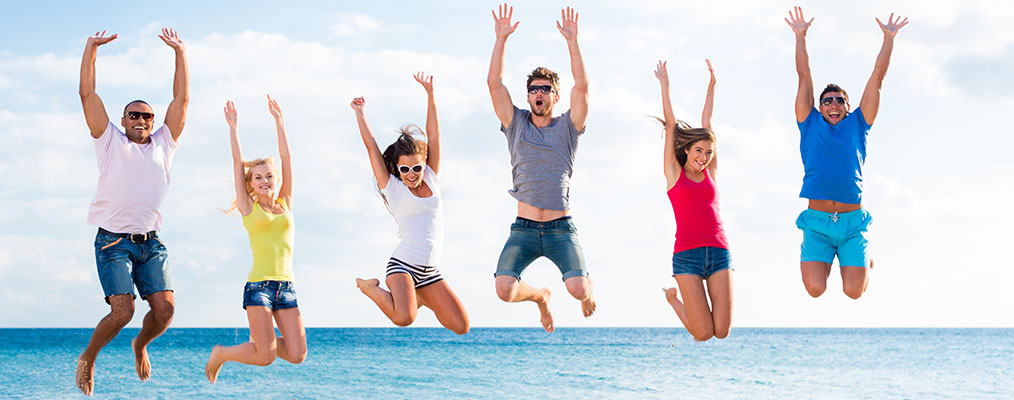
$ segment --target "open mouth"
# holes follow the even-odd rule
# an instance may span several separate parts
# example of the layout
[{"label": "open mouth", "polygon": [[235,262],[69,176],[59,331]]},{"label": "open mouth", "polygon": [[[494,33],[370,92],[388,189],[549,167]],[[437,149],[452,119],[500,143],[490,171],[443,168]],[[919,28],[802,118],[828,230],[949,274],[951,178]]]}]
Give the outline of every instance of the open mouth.
[{"label": "open mouth", "polygon": [[535,101],[536,106],[542,106],[544,104],[543,100],[540,99]]}]

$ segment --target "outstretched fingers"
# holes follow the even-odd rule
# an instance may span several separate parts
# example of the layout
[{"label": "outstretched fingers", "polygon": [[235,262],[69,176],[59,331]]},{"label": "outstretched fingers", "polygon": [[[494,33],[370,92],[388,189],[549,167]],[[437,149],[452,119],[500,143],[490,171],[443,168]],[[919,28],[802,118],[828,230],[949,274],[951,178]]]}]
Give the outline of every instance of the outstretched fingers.
[{"label": "outstretched fingers", "polygon": [[655,76],[661,81],[666,82],[668,81],[667,66],[667,61],[659,60],[655,72]]},{"label": "outstretched fingers", "polygon": [[569,39],[575,38],[578,32],[578,27],[577,23],[578,19],[578,14],[572,7],[568,7],[561,10],[561,21],[557,21],[556,25],[561,34],[566,38]]},{"label": "outstretched fingers", "polygon": [[499,37],[507,37],[515,31],[519,23],[518,21],[511,26],[511,21],[513,13],[513,7],[509,6],[505,3],[502,5],[498,6],[499,13],[496,11],[492,11],[495,24],[495,34]]},{"label": "outstretched fingers", "polygon": [[427,92],[431,92],[433,89],[432,83],[433,81],[433,75],[426,75],[423,71],[419,71],[413,76],[417,82],[421,84]]}]

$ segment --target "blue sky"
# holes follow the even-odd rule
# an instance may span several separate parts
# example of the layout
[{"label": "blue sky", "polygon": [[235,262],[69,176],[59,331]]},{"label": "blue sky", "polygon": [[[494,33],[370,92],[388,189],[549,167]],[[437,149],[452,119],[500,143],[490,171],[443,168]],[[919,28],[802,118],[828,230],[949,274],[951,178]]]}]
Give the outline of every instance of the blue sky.
[{"label": "blue sky", "polygon": [[[493,39],[490,2],[428,2],[424,4],[303,2],[297,5],[262,2],[179,2],[166,5],[6,5],[0,24],[0,172],[5,178],[0,190],[0,298],[6,305],[0,326],[93,326],[106,312],[94,265],[93,228],[85,220],[97,177],[94,153],[76,94],[81,53],[87,36],[101,29],[121,36],[98,51],[97,90],[111,113],[133,98],[147,99],[161,116],[171,97],[172,52],[155,37],[162,25],[177,29],[188,46],[192,99],[163,214],[177,304],[176,326],[246,326],[240,295],[250,262],[249,244],[239,219],[219,213],[232,197],[228,131],[220,110],[227,99],[236,101],[245,153],[251,156],[275,154],[274,133],[263,95],[270,92],[285,112],[295,164],[296,278],[304,319],[308,326],[389,326],[387,319],[355,288],[354,277],[380,277],[397,240],[396,226],[377,195],[349,102],[355,95],[367,97],[367,115],[381,144],[392,141],[395,127],[425,121],[425,96],[410,75],[419,70],[434,74],[444,150],[442,177],[447,220],[443,272],[466,306],[474,326],[539,326],[534,304],[502,304],[494,294],[492,274],[514,213],[507,149],[484,86]],[[816,17],[807,39],[816,86],[836,81],[858,99],[871,71],[882,37],[874,19],[895,12],[911,19],[898,36],[876,123],[870,133],[864,201],[874,218],[873,245],[877,262],[868,293],[858,302],[844,297],[835,268],[825,297],[810,299],[799,280],[797,215],[806,205],[797,195],[802,175],[792,104],[796,86],[792,34],[782,19],[795,2],[769,1],[584,3],[575,5],[581,14],[579,38],[591,81],[589,125],[578,152],[570,198],[600,305],[595,316],[584,320],[549,261],[538,261],[526,272],[525,281],[554,290],[552,309],[558,326],[679,326],[660,289],[674,284],[669,274],[674,225],[661,171],[661,131],[646,117],[660,113],[658,86],[652,72],[657,59],[668,59],[677,114],[697,125],[707,83],[706,57],[716,65],[718,84],[714,121],[722,157],[721,202],[736,270],[734,326],[1014,326],[1008,282],[1014,281],[1014,266],[1005,253],[1014,219],[1005,200],[1014,197],[1009,177],[1011,139],[1003,117],[1014,104],[1014,7],[993,2],[899,2],[802,3],[808,16]],[[525,73],[540,64],[561,72],[564,88],[572,85],[565,43],[554,26],[562,1],[513,3],[520,26],[507,45],[505,81],[520,106]],[[432,313],[422,312],[417,326],[436,326]],[[556,112],[564,112],[567,90]]]}]

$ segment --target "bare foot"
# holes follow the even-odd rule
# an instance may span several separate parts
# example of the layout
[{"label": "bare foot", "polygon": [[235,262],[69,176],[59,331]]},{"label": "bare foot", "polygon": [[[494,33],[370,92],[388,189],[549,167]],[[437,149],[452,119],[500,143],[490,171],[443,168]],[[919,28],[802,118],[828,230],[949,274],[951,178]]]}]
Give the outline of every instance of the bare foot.
[{"label": "bare foot", "polygon": [[94,382],[93,377],[93,373],[94,361],[90,362],[77,358],[76,383],[79,389],[87,396],[91,396],[93,391]]},{"label": "bare foot", "polygon": [[663,289],[667,300],[678,316],[682,317],[685,311],[685,306],[678,296],[678,289],[675,287],[671,287],[667,289]]},{"label": "bare foot", "polygon": [[138,350],[136,338],[132,340],[132,345],[135,355],[135,368],[138,376],[141,381],[145,381],[149,380],[151,373],[151,368],[146,349],[146,346],[139,349]]},{"label": "bare foot", "polygon": [[551,333],[555,331],[555,327],[553,323],[553,319],[549,309],[548,304],[551,294],[551,292],[546,288],[540,289],[541,295],[541,301],[537,300],[535,301],[538,306],[541,315],[540,317],[540,321],[545,331]]},{"label": "bare foot", "polygon": [[585,318],[590,317],[594,312],[596,308],[596,304],[593,296],[589,296],[589,297],[581,302],[582,311]]},{"label": "bare foot", "polygon": [[217,345],[214,346],[208,361],[206,365],[205,370],[206,376],[213,385],[217,380],[217,376],[224,362],[221,358],[220,353],[223,346]]},{"label": "bare foot", "polygon": [[358,288],[365,294],[371,288],[379,287],[380,282],[379,279],[374,278],[365,280],[360,278],[356,278],[356,283]]}]

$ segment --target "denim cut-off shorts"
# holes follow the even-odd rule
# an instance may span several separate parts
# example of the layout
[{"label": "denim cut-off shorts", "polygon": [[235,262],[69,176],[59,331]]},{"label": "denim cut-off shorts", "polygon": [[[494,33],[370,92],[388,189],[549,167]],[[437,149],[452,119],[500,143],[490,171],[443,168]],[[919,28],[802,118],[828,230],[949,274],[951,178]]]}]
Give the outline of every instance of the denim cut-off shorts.
[{"label": "denim cut-off shorts", "polygon": [[729,250],[722,248],[705,246],[681,251],[673,254],[673,275],[694,275],[706,279],[713,274],[723,270],[731,268],[731,256]]},{"label": "denim cut-off shorts", "polygon": [[298,307],[297,302],[296,293],[293,282],[287,281],[261,281],[257,282],[247,282],[245,286],[244,293],[243,308],[245,309],[249,306],[261,306],[266,307],[273,311],[278,310]]},{"label": "denim cut-off shorts", "polygon": [[146,241],[136,243],[126,238],[98,232],[94,242],[96,262],[99,280],[104,291],[105,301],[109,303],[109,296],[129,294],[135,299],[134,285],[144,300],[150,294],[162,291],[172,291],[167,262],[168,252],[162,241],[156,236]]},{"label": "denim cut-off shorts", "polygon": [[510,229],[511,233],[503,249],[499,259],[495,276],[512,276],[520,280],[521,274],[533,261],[540,257],[545,256],[555,263],[562,275],[563,280],[578,276],[588,276],[582,250],[578,240],[576,227],[569,216],[550,221],[539,222],[518,217]]},{"label": "denim cut-off shorts", "polygon": [[872,222],[872,218],[865,208],[845,213],[829,213],[806,208],[797,218],[796,225],[803,233],[803,241],[801,245],[800,262],[817,261],[831,264],[837,254],[839,266],[846,266],[865,267],[869,266],[868,242],[867,237],[869,224]]}]

